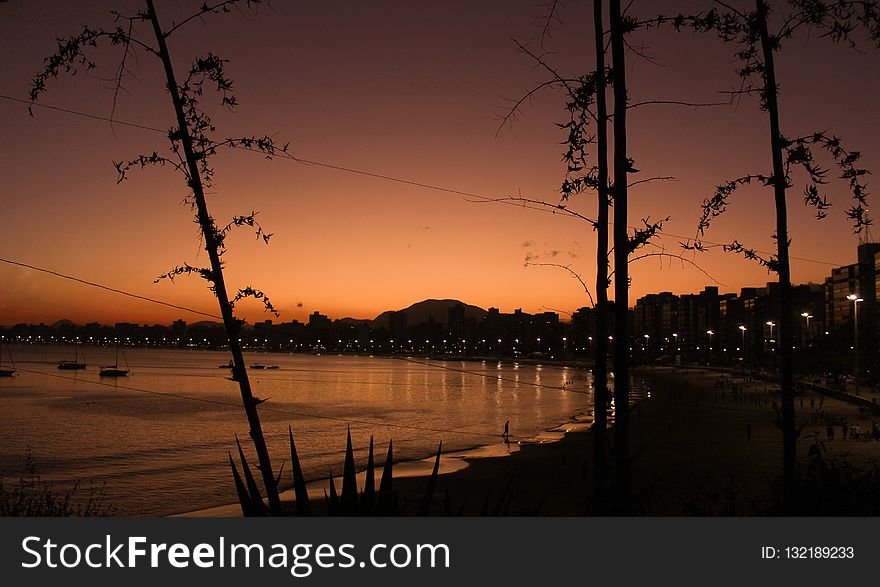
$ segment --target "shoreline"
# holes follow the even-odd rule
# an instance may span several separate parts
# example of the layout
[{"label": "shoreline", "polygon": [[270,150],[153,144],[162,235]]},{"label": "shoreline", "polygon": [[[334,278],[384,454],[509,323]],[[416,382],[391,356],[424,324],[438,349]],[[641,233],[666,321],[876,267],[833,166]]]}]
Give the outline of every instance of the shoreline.
[{"label": "shoreline", "polygon": [[[771,484],[781,472],[781,432],[775,427],[773,405],[780,398],[774,384],[744,376],[700,368],[640,367],[637,374],[650,382],[648,398],[632,408],[630,426],[633,490],[640,498],[640,514],[651,516],[712,515],[755,515],[755,507],[769,503]],[[591,487],[592,443],[588,425],[567,430],[565,423],[555,429],[562,436],[550,442],[522,443],[509,454],[496,454],[501,445],[491,445],[484,454],[453,453],[441,456],[442,467],[433,497],[432,515],[525,515],[578,516],[587,513],[587,497]],[[819,446],[827,457],[844,458],[859,468],[880,460],[880,443],[871,438],[872,413],[855,405],[808,390],[796,399],[797,421],[805,425],[798,443],[798,461],[806,463],[810,451]],[[407,465],[395,463],[394,488],[400,498],[403,515],[412,515],[422,500],[434,457],[419,461],[407,472]],[[188,517],[221,515],[242,516],[238,504],[180,514]],[[310,493],[322,501],[327,479],[310,484]],[[843,423],[860,434],[842,437]],[[363,485],[363,471],[357,483]]]},{"label": "shoreline", "polygon": [[[583,412],[574,415],[566,422],[540,432],[536,435],[516,442],[508,442],[485,444],[441,454],[439,478],[460,472],[479,463],[484,459],[502,459],[510,457],[529,446],[539,446],[561,442],[567,434],[581,432],[586,433],[589,429],[588,414]],[[395,491],[399,490],[398,482],[417,483],[426,483],[432,472],[437,453],[424,458],[395,461],[393,467],[393,480]],[[242,517],[240,504],[236,502],[170,514],[163,517]],[[310,500],[319,500],[323,506],[325,492],[329,486],[330,477],[326,477],[305,482]],[[292,502],[294,498],[293,487],[280,491],[281,500]],[[357,470],[356,475],[358,487],[362,488],[365,482],[366,468]],[[376,462],[376,490],[381,479],[382,465]],[[338,493],[342,488],[342,475],[333,477]]]}]

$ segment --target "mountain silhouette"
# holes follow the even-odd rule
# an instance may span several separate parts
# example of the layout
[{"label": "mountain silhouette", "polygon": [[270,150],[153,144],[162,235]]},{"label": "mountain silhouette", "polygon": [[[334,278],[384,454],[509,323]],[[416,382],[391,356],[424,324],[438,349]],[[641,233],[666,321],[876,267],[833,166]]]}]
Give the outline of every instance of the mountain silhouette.
[{"label": "mountain silhouette", "polygon": [[[486,315],[487,310],[452,299],[429,299],[414,304],[401,310],[406,313],[407,323],[411,325],[429,321],[430,318],[446,327],[448,320],[448,314],[449,308],[459,305],[464,305],[464,316],[480,319]],[[371,323],[372,329],[389,328],[389,321],[392,311],[386,311],[377,316]]]}]

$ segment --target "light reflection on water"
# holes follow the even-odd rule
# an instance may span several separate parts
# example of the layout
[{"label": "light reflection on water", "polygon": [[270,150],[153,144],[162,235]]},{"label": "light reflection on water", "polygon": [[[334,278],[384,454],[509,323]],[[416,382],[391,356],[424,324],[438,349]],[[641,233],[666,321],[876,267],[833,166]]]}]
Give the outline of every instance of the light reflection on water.
[{"label": "light reflection on water", "polygon": [[[69,354],[66,348],[43,346],[12,346],[20,376],[0,383],[0,469],[7,479],[19,470],[28,446],[34,451],[38,473],[65,489],[81,478],[106,484],[108,500],[130,515],[162,515],[236,501],[225,453],[234,449],[234,434],[246,441],[248,433],[237,384],[227,380],[228,371],[217,367],[229,361],[227,353],[210,351],[127,349],[126,355],[133,376],[115,381],[98,378],[97,365],[113,362],[114,349],[86,347],[87,371],[58,371],[55,363]],[[247,363],[279,364],[279,370],[250,370],[255,396],[271,399],[260,407],[263,426],[276,471],[289,456],[287,425],[292,426],[306,477],[319,478],[341,473],[346,427],[350,422],[357,464],[364,465],[370,433],[374,435],[380,461],[393,437],[396,460],[426,457],[442,439],[444,451],[500,443],[505,420],[509,420],[512,440],[531,437],[591,412],[590,374],[581,369],[489,362],[403,360],[364,356],[248,354]],[[288,461],[282,483],[290,483]]]}]

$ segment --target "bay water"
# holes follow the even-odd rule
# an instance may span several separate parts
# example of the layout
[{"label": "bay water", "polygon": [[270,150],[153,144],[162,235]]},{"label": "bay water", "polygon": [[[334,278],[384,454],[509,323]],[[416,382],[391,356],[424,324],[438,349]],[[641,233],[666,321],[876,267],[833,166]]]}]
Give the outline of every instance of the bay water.
[{"label": "bay water", "polygon": [[[127,378],[100,378],[97,367],[115,362],[115,348],[86,346],[83,350],[88,366],[83,372],[58,370],[57,361],[72,358],[73,348],[49,345],[11,345],[9,349],[18,370],[16,377],[0,379],[0,472],[6,483],[15,484],[29,450],[37,473],[62,492],[76,484],[105,488],[106,498],[123,515],[168,515],[237,501],[226,452],[236,453],[236,435],[252,463],[256,461],[237,383],[229,380],[228,352],[200,350],[128,348],[118,361],[132,370]],[[347,429],[351,430],[357,467],[364,467],[371,434],[374,438],[377,461],[383,461],[389,441],[393,439],[395,461],[429,457],[442,439],[444,452],[503,443],[504,423],[510,421],[511,443],[540,438],[545,431],[577,422],[584,427],[591,419],[592,392],[590,375],[587,369],[553,365],[370,356],[245,353],[247,364],[277,365],[277,369],[249,369],[255,396],[268,400],[259,407],[263,428],[276,471],[284,464],[282,486],[290,486],[288,426],[292,428],[305,476],[313,480],[341,474]]]}]

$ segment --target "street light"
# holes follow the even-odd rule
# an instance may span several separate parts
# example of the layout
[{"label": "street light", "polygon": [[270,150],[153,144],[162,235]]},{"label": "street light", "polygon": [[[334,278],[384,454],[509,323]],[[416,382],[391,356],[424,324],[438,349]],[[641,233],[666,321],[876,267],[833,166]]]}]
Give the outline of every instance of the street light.
[{"label": "street light", "polygon": [[805,345],[809,341],[810,335],[810,320],[813,316],[806,312],[804,312],[800,315],[805,318],[806,324],[805,341]]},{"label": "street light", "polygon": [[859,350],[858,345],[859,341],[858,330],[858,303],[865,301],[857,294],[850,294],[846,298],[853,302],[854,330],[854,341],[855,363],[855,368],[854,375],[856,387],[856,392],[858,395],[859,360]]},{"label": "street light", "polygon": [[742,338],[742,359],[744,362],[745,352],[745,334],[747,330],[747,329],[744,325],[740,325],[739,328],[741,330]]},{"label": "street light", "polygon": [[773,328],[777,325],[772,321],[767,321],[766,323],[770,328],[770,338],[769,342],[771,343],[771,351],[772,349],[772,344],[774,343],[773,334]]}]

